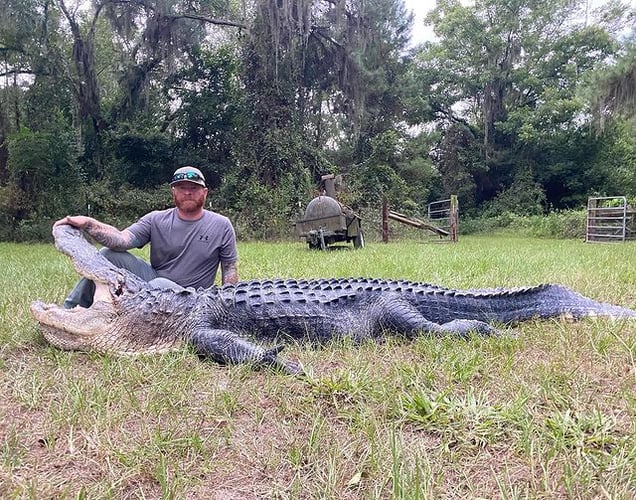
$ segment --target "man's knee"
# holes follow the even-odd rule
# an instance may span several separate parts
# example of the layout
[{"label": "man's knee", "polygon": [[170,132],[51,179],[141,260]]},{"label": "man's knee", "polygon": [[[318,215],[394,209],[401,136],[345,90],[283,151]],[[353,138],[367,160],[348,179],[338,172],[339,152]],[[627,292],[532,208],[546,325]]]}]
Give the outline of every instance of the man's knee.
[{"label": "man's knee", "polygon": [[105,247],[100,249],[100,253],[109,261],[116,266],[120,268],[125,269],[135,274],[146,281],[149,281],[157,277],[156,271],[151,266],[149,263],[127,251],[116,251]]},{"label": "man's knee", "polygon": [[136,260],[136,257],[131,254],[127,251],[117,251],[104,247],[100,249],[100,253],[110,262],[120,267],[128,268],[129,265]]}]

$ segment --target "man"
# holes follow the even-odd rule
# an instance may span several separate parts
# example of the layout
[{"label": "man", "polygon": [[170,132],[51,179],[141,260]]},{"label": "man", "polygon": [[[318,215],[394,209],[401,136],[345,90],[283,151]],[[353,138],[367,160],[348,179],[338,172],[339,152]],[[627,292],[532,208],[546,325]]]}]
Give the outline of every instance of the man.
[{"label": "man", "polygon": [[[170,185],[175,208],[150,212],[123,231],[90,217],[82,216],[68,216],[58,221],[53,225],[68,224],[83,230],[103,246],[102,254],[115,265],[129,270],[157,287],[179,290],[186,288],[206,288],[214,284],[217,271],[220,263],[222,284],[232,284],[238,281],[238,255],[234,229],[228,218],[203,208],[208,191],[203,174],[196,168],[188,166],[175,170]],[[76,306],[91,307],[95,290],[94,282],[82,278],[63,303],[68,309]],[[147,244],[151,245],[150,264],[126,251],[132,248],[141,248]]]}]

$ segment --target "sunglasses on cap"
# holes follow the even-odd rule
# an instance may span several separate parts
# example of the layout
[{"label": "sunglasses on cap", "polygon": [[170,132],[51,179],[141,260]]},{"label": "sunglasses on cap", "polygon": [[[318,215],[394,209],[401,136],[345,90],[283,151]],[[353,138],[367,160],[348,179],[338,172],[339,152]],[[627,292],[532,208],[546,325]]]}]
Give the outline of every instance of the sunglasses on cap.
[{"label": "sunglasses on cap", "polygon": [[181,172],[183,173],[178,173],[176,174],[172,177],[171,182],[172,183],[179,181],[204,181],[203,177],[198,174],[195,172]]}]

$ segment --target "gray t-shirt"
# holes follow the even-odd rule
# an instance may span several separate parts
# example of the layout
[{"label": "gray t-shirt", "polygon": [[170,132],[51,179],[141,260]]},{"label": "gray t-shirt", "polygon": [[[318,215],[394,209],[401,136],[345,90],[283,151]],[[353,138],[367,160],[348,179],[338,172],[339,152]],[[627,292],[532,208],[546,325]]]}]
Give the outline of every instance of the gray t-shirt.
[{"label": "gray t-shirt", "polygon": [[228,218],[206,209],[202,217],[195,221],[183,220],[179,218],[176,207],[166,210],[150,212],[127,228],[135,237],[134,246],[140,248],[150,243],[150,263],[160,277],[168,278],[184,287],[205,288],[213,285],[220,262],[234,262],[238,260],[235,232]]}]

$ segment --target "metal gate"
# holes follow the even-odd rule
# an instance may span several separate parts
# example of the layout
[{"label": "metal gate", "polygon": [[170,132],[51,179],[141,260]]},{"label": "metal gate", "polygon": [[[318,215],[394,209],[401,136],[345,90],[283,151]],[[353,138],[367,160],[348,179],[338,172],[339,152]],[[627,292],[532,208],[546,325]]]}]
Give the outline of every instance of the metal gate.
[{"label": "metal gate", "polygon": [[633,239],[634,235],[633,229],[636,211],[629,209],[625,196],[617,196],[615,197],[588,197],[587,212],[586,235],[586,242],[622,242],[628,239]]},{"label": "metal gate", "polygon": [[428,219],[434,222],[439,228],[448,232],[452,242],[457,242],[458,220],[458,203],[457,196],[453,195],[450,199],[440,200],[428,204]]}]

